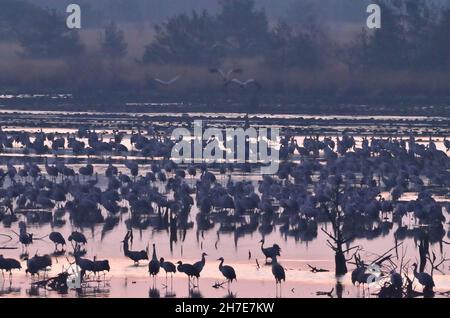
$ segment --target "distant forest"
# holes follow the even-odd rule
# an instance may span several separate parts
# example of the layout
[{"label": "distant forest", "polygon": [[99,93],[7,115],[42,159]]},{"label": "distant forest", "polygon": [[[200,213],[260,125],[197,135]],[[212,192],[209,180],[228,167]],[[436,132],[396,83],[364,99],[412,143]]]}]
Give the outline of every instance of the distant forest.
[{"label": "distant forest", "polygon": [[[257,0],[185,0],[181,1],[145,0],[118,0],[76,1],[82,8],[83,29],[74,31],[66,28],[65,6],[75,1],[58,0],[2,0],[0,4],[0,93],[11,91],[63,91],[99,97],[105,94],[128,98],[136,96],[203,98],[218,96],[229,98],[245,95],[308,97],[344,98],[357,96],[366,99],[399,96],[448,96],[450,91],[450,9],[448,1],[402,0],[351,1],[347,0],[291,0],[279,1]],[[220,77],[210,72],[211,68],[238,69],[243,71],[233,75],[241,81],[252,78],[259,86],[230,90]],[[365,25],[367,3],[378,3],[382,9],[382,28],[370,31]],[[153,78],[168,79],[176,76],[180,78],[174,85],[161,87]],[[346,39],[336,36],[336,29],[346,27],[350,30]]]}]

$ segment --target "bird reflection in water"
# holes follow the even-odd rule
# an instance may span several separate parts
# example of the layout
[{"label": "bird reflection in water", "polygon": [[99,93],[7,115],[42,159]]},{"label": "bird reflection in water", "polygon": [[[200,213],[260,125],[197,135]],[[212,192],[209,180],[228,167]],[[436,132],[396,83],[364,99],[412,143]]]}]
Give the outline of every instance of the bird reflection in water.
[{"label": "bird reflection in water", "polygon": [[12,286],[12,282],[9,282],[6,287],[5,285],[5,281],[4,280],[0,286],[0,295],[1,297],[6,296],[16,295],[20,295],[21,289],[20,287],[16,287]]},{"label": "bird reflection in water", "polygon": [[156,287],[152,286],[149,290],[149,298],[160,298],[161,296],[160,297],[160,292]]},{"label": "bird reflection in water", "polygon": [[229,299],[233,299],[237,298],[237,293],[234,293],[230,291],[228,291],[226,295],[222,298]]},{"label": "bird reflection in water", "polygon": [[341,298],[343,297],[344,287],[341,281],[339,280],[337,280],[336,285],[336,294],[337,298]]},{"label": "bird reflection in water", "polygon": [[189,297],[192,298],[203,298],[203,296],[199,289],[197,288],[193,288],[189,290]]},{"label": "bird reflection in water", "polygon": [[52,253],[50,255],[54,257],[64,256],[66,252],[63,248],[62,250],[56,250]]},{"label": "bird reflection in water", "polygon": [[37,285],[35,284],[31,284],[30,288],[26,290],[27,295],[33,297],[46,297],[47,292],[45,288],[41,288]]},{"label": "bird reflection in water", "polygon": [[24,252],[26,253],[21,253],[19,256],[21,260],[24,260],[28,258],[29,256],[28,252]]},{"label": "bird reflection in water", "polygon": [[109,297],[110,293],[110,291],[109,284],[104,283],[102,284],[98,283],[98,285],[94,286],[92,286],[88,284],[84,286],[81,289],[77,289],[77,296],[80,297],[89,297],[87,298],[95,297],[99,298],[98,297],[102,298]]},{"label": "bird reflection in water", "polygon": [[176,294],[172,289],[172,287],[169,291],[166,287],[166,291],[164,295],[165,298],[176,298]]}]

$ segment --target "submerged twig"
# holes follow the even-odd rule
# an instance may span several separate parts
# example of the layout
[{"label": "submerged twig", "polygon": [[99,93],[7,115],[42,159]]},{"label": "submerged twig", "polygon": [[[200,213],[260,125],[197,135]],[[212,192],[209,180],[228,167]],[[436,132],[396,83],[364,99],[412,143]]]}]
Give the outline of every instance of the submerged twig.
[{"label": "submerged twig", "polygon": [[306,265],[310,267],[310,272],[314,273],[325,272],[329,272],[329,270],[315,267],[310,265],[311,264],[308,264]]},{"label": "submerged twig", "polygon": [[318,291],[316,293],[317,296],[327,296],[331,298],[333,298],[333,297],[332,293],[334,292],[334,288],[332,288],[331,291],[328,292]]}]

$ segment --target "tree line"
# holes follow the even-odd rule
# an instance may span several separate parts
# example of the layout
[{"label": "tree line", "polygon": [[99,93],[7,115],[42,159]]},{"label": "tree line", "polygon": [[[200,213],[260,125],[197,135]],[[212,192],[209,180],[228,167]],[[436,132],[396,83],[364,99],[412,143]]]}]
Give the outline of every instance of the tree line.
[{"label": "tree line", "polygon": [[245,58],[256,57],[275,67],[293,67],[313,69],[326,67],[330,63],[341,62],[348,66],[351,71],[358,69],[439,69],[450,66],[450,9],[434,8],[426,0],[400,0],[396,1],[382,0],[374,1],[381,7],[382,17],[382,27],[373,31],[369,30],[362,25],[360,34],[350,44],[340,45],[327,34],[327,30],[314,19],[295,27],[284,21],[279,21],[274,27],[270,27],[266,13],[262,10],[256,9],[254,0],[219,0],[221,10],[213,16],[206,11],[181,14],[173,17],[166,22],[155,26],[156,40],[147,46],[143,61],[150,63],[169,63],[206,65],[223,62],[227,58],[234,57]]}]

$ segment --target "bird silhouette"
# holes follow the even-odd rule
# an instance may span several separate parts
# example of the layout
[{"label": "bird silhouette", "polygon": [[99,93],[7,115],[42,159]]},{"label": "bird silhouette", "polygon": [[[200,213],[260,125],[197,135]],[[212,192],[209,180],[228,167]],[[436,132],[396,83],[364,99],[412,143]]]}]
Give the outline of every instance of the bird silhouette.
[{"label": "bird silhouette", "polygon": [[135,266],[139,266],[139,261],[144,260],[148,260],[148,252],[145,250],[137,251],[133,251],[129,249],[129,242],[131,239],[131,232],[127,232],[126,236],[122,242],[124,250],[124,255],[132,260],[133,260]]},{"label": "bird silhouette", "polygon": [[285,271],[284,267],[279,263],[278,264],[277,258],[275,255],[272,259],[272,263],[271,265],[272,269],[272,273],[275,279],[276,283],[276,289],[278,294],[278,283],[280,286],[280,296],[281,294],[281,287],[282,281],[284,281],[286,280]]},{"label": "bird silhouette", "polygon": [[155,283],[156,277],[160,270],[160,263],[157,257],[156,252],[156,248],[154,243],[153,245],[153,249],[152,258],[149,263],[148,268],[149,273],[152,277],[153,278],[153,282]]},{"label": "bird silhouette", "polygon": [[273,244],[273,246],[272,247],[264,248],[264,245],[265,241],[263,238],[261,241],[260,239],[261,246],[261,250],[265,257],[266,264],[268,258],[271,258],[272,260],[278,256],[280,256],[281,249],[278,244]]},{"label": "bird silhouette", "polygon": [[30,273],[33,277],[36,273],[37,274],[39,278],[39,271],[44,271],[44,276],[45,278],[45,273],[47,270],[47,268],[52,266],[52,261],[50,256],[46,255],[40,256],[36,254],[36,255],[31,258],[26,257],[25,259],[27,265],[26,274]]},{"label": "bird silhouette", "polygon": [[177,75],[169,80],[165,80],[157,78],[153,78],[154,81],[164,86],[169,86],[173,84],[181,78],[181,75]]},{"label": "bird silhouette", "polygon": [[390,274],[390,282],[393,287],[398,290],[402,290],[403,282],[402,276],[394,270],[392,270]]},{"label": "bird silhouette", "polygon": [[164,258],[160,258],[160,267],[163,268],[166,274],[166,281],[167,279],[167,274],[170,273],[171,275],[171,279],[173,282],[173,274],[176,273],[176,265],[169,261],[165,261],[165,259]]},{"label": "bird silhouette", "polygon": [[443,141],[444,143],[444,145],[446,149],[446,151],[449,151],[450,149],[450,140],[447,140],[446,136]]},{"label": "bird silhouette", "polygon": [[74,241],[75,243],[75,247],[77,247],[79,245],[83,245],[87,244],[87,240],[85,236],[80,232],[75,231],[70,234],[72,235],[69,235],[68,239],[70,242]]},{"label": "bird silhouette", "polygon": [[94,256],[93,265],[94,265],[94,269],[93,271],[94,275],[99,274],[103,272],[105,276],[105,271],[109,272],[110,270],[110,265],[108,260],[97,260],[97,258],[98,257]]},{"label": "bird silhouette", "polygon": [[424,291],[431,292],[433,291],[433,289],[435,286],[434,280],[433,280],[432,276],[427,273],[423,272],[418,272],[417,269],[418,265],[415,263],[412,265],[413,269],[414,277],[417,279],[420,284],[424,287]]},{"label": "bird silhouette", "polygon": [[58,245],[61,245],[62,249],[66,243],[65,239],[64,238],[60,232],[54,232],[56,231],[49,233],[49,238],[55,245],[55,251],[58,250]]},{"label": "bird silhouette", "polygon": [[224,82],[229,82],[231,78],[229,77],[233,74],[239,74],[243,72],[244,71],[240,68],[234,68],[230,69],[227,71],[225,71],[219,68],[212,68],[209,70],[211,74],[212,73],[219,74]]},{"label": "bird silhouette", "polygon": [[233,281],[233,280],[237,280],[236,275],[234,268],[228,265],[223,265],[224,261],[224,259],[225,258],[221,257],[217,260],[220,261],[219,266],[219,270],[226,279],[228,284],[228,290],[230,287],[230,283],[234,282]]},{"label": "bird silhouette", "polygon": [[201,276],[192,264],[183,263],[182,261],[178,261],[177,264],[178,264],[177,268],[178,272],[183,273],[188,277],[188,290],[191,290],[191,278],[196,277],[198,281],[198,278]]},{"label": "bird silhouette", "polygon": [[[201,256],[201,260],[193,264],[193,266],[200,276],[201,273],[204,267],[205,266],[207,253],[203,252]],[[197,282],[197,286],[199,284],[198,280]]]},{"label": "bird silhouette", "polygon": [[235,85],[239,86],[240,88],[244,89],[248,86],[252,85],[258,89],[262,89],[262,85],[254,79],[250,79],[243,81],[242,81],[238,79],[234,78],[224,83],[225,87],[227,87],[234,84]]},{"label": "bird silhouette", "polygon": [[19,270],[22,268],[20,262],[14,259],[10,258],[4,258],[4,256],[2,255],[0,255],[0,269],[2,272],[2,277],[4,277],[4,271],[9,272],[9,277],[11,281],[12,277],[12,271],[13,269],[17,269]]}]

